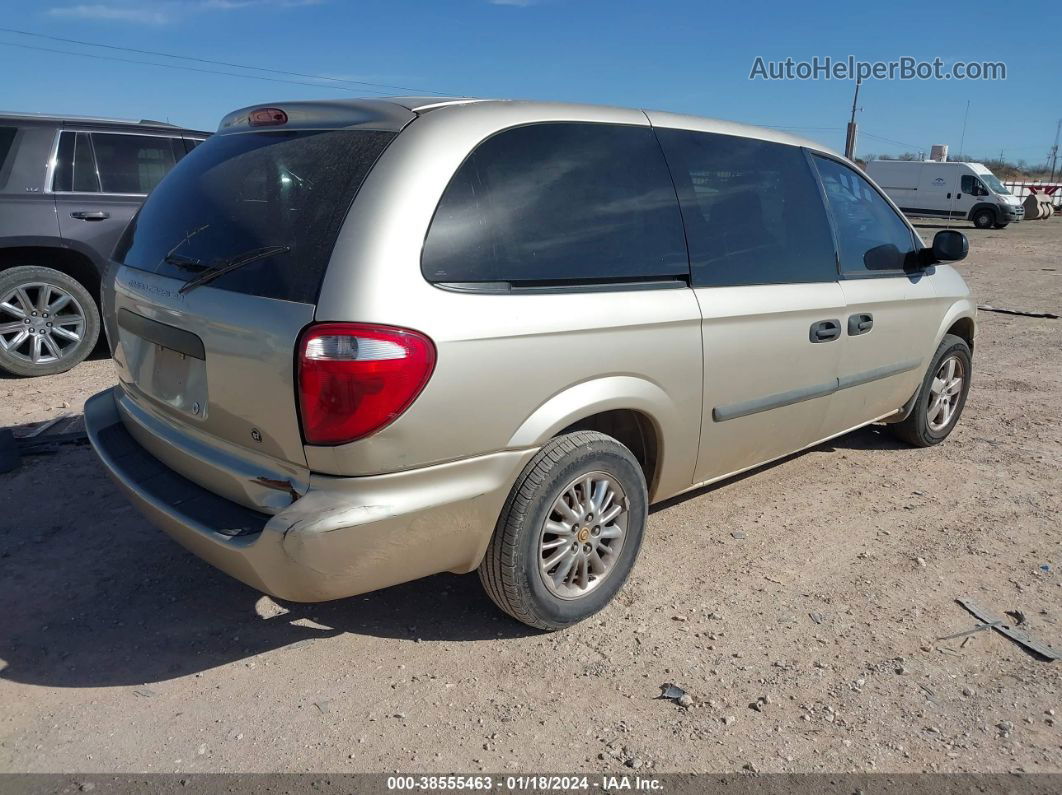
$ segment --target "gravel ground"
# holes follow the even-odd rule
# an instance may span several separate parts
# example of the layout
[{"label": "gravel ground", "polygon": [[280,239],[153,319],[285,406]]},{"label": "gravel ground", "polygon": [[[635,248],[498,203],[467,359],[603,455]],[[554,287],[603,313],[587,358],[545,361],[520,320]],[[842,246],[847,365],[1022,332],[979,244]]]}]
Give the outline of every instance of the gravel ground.
[{"label": "gravel ground", "polygon": [[[276,603],[205,565],[142,520],[110,484],[87,447],[34,458],[0,480],[0,770],[25,772],[366,771],[602,771],[628,767],[649,771],[1062,771],[1062,662],[1044,663],[993,631],[948,641],[935,639],[976,625],[954,599],[970,595],[996,612],[1022,610],[1031,634],[1062,648],[1061,489],[1062,321],[981,313],[974,384],[964,416],[949,442],[927,451],[905,448],[874,427],[655,509],[634,578],[610,608],[584,625],[553,635],[534,634],[498,613],[481,593],[476,576],[443,575],[349,600],[313,606]],[[972,253],[960,266],[982,304],[1062,310],[1062,220],[984,232],[968,228]],[[80,410],[85,398],[113,382],[110,362],[98,358],[62,376],[32,380],[0,379],[0,426],[17,426]],[[662,683],[677,682],[693,697],[688,709],[657,698]]]}]

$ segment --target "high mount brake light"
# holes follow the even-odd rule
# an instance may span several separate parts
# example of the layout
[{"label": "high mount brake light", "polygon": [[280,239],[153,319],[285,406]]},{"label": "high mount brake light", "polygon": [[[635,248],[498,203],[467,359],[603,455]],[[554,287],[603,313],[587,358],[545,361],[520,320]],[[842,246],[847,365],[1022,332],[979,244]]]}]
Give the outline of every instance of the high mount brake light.
[{"label": "high mount brake light", "polygon": [[277,108],[260,108],[251,112],[248,117],[250,126],[271,126],[282,125],[288,122],[288,117],[285,111]]},{"label": "high mount brake light", "polygon": [[429,338],[415,331],[392,327],[346,323],[326,323],[312,326],[303,333],[298,348],[298,387],[303,435],[307,445],[339,445],[368,436],[394,421],[413,403],[429,380],[435,365],[435,346]]}]

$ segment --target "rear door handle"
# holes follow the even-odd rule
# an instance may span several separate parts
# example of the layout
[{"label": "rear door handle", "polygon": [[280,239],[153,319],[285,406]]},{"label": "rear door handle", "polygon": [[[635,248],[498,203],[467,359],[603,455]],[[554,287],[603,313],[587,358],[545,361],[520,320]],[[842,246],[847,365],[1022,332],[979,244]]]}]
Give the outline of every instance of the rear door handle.
[{"label": "rear door handle", "polygon": [[109,213],[102,211],[76,211],[71,213],[71,217],[82,220],[91,221],[99,221],[107,219],[111,216]]},{"label": "rear door handle", "polygon": [[873,316],[869,313],[852,314],[848,319],[848,334],[851,336],[856,336],[869,332],[873,326]]},{"label": "rear door handle", "polygon": [[813,323],[810,328],[809,336],[811,343],[819,343],[834,340],[840,337],[841,333],[841,325],[838,319],[830,319]]}]

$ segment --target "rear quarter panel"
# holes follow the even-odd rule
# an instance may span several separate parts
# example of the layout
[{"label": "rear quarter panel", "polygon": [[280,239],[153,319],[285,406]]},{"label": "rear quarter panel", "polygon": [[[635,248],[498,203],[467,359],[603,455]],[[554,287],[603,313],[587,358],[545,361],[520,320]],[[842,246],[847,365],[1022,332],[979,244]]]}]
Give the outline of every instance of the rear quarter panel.
[{"label": "rear quarter panel", "polygon": [[362,475],[394,471],[501,450],[539,446],[570,423],[608,408],[634,408],[646,413],[658,430],[661,461],[656,492],[677,491],[689,485],[698,445],[702,378],[699,311],[692,291],[686,288],[585,293],[497,295],[448,291],[427,283],[420,271],[421,248],[440,196],[459,165],[479,142],[503,128],[541,121],[590,121],[648,125],[642,112],[602,108],[573,113],[572,109],[512,102],[466,106],[456,113],[446,109],[435,110],[409,125],[385,153],[364,184],[341,233],[321,293],[315,320],[369,322],[409,327],[429,335],[437,346],[437,368],[421,396],[398,421],[366,439],[336,447],[306,447],[311,470],[338,475]]}]

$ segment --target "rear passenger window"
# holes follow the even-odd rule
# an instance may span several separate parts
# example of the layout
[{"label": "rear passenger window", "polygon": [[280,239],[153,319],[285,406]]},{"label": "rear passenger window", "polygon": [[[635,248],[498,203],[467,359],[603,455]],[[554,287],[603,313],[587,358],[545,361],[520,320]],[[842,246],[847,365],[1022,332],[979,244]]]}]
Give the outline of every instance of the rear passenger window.
[{"label": "rear passenger window", "polygon": [[181,145],[180,140],[167,137],[130,134],[93,133],[92,137],[102,190],[106,193],[127,194],[148,194],[175,165],[174,143]]},{"label": "rear passenger window", "polygon": [[426,279],[438,283],[502,282],[513,284],[671,280],[689,275],[680,211],[661,151],[650,127],[576,123],[543,123],[506,130],[483,142],[458,169],[442,197],[423,247],[422,270]]},{"label": "rear passenger window", "polygon": [[694,285],[699,286],[723,286],[835,281],[837,277],[835,251],[822,199],[803,151],[796,147],[748,138],[671,129],[657,130],[679,195],[686,227]]},{"label": "rear passenger window", "polygon": [[910,228],[869,182],[851,168],[833,159],[815,156],[815,160],[826,195],[837,233],[842,274],[856,276],[877,272],[902,271],[907,260],[919,247]]},{"label": "rear passenger window", "polygon": [[53,190],[59,192],[100,192],[99,182],[91,144],[88,133],[62,132],[57,153],[53,181]]}]

